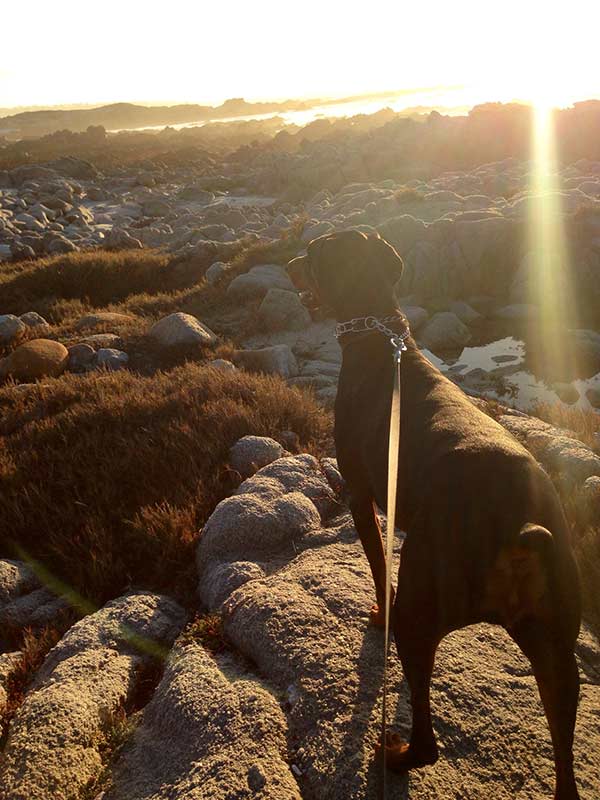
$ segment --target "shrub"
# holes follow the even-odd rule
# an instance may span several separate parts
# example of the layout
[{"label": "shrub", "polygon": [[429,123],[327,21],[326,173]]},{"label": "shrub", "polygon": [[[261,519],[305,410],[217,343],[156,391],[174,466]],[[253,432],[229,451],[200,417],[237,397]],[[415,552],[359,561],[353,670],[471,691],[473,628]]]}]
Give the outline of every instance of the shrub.
[{"label": "shrub", "polygon": [[34,558],[59,584],[99,603],[123,591],[131,583],[183,597],[194,588],[194,553],[199,529],[218,501],[232,490],[234,478],[226,466],[229,447],[240,437],[249,434],[277,436],[286,429],[295,430],[304,446],[318,452],[329,434],[330,419],[309,395],[288,387],[281,379],[238,372],[226,374],[191,362],[170,372],[144,377],[127,372],[80,377],[70,374],[22,392],[11,386],[0,390],[0,490],[4,508],[0,521],[0,555]]}]

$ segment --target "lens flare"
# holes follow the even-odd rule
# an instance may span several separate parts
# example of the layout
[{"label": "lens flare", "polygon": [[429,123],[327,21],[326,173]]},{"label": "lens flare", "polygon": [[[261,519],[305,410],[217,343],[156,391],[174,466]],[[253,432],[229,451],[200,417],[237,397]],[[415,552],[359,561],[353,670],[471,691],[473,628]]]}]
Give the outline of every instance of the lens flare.
[{"label": "lens flare", "polygon": [[573,351],[565,334],[568,327],[576,327],[577,312],[564,219],[564,196],[561,191],[554,122],[554,109],[541,92],[533,107],[531,152],[532,158],[528,212],[528,253],[523,264],[528,302],[540,309],[539,319],[535,323],[534,339],[541,339],[541,357],[552,365],[552,374],[560,375],[562,380],[574,374]]}]

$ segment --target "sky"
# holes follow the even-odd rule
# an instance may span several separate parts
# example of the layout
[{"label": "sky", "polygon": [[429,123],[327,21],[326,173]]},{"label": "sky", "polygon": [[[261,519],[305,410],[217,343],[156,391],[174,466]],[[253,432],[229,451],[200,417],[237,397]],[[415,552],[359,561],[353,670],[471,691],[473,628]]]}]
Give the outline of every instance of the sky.
[{"label": "sky", "polygon": [[25,4],[0,0],[3,35],[0,48],[0,108],[26,105],[97,104],[120,101],[221,103],[225,98],[242,96],[249,100],[341,96],[395,89],[464,84],[489,92],[489,99],[536,95],[560,104],[600,94],[597,37],[600,14],[600,0],[433,0],[367,0],[295,0],[159,0],[99,0],[95,2],[30,0]]}]

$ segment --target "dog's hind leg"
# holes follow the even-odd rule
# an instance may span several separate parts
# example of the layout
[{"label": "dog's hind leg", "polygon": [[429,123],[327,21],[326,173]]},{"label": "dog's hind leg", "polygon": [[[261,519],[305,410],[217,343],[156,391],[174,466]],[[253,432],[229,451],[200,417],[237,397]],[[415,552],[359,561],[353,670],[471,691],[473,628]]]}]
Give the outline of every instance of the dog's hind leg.
[{"label": "dog's hind leg", "polygon": [[[353,492],[351,493],[350,508],[354,522],[371,570],[375,586],[376,598],[376,604],[372,607],[370,617],[373,624],[379,627],[383,627],[385,620],[385,559],[382,538],[373,500],[371,496]],[[391,602],[393,606],[394,594],[392,588]]]},{"label": "dog's hind leg", "polygon": [[411,548],[407,539],[403,552],[393,616],[394,637],[406,680],[409,686],[412,710],[412,729],[409,743],[405,743],[398,734],[388,733],[386,739],[386,763],[390,769],[399,772],[435,763],[438,757],[438,750],[432,725],[430,702],[430,685],[437,647],[442,636],[432,600],[435,594],[430,573],[419,568],[418,557],[427,550],[418,543]]},{"label": "dog's hind leg", "polygon": [[540,619],[530,618],[519,623],[508,632],[531,662],[548,722],[553,746],[556,774],[556,787],[555,800],[579,800],[573,769],[573,739],[579,692],[579,674],[573,651],[573,641],[564,641],[564,637],[553,634],[551,624]]},{"label": "dog's hind leg", "polygon": [[430,684],[438,641],[432,638],[424,638],[421,633],[415,634],[414,628],[401,624],[395,626],[395,636],[404,673],[410,689],[412,712],[412,726],[410,739],[408,743],[403,742],[399,734],[391,732],[386,735],[386,763],[391,770],[401,772],[435,763],[438,758],[438,750],[432,725],[430,702]]}]

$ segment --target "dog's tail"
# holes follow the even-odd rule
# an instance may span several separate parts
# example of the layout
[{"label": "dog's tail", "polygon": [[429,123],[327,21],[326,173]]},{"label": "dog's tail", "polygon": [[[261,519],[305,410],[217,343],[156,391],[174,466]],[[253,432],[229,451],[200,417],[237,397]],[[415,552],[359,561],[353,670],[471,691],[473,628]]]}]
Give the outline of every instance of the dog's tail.
[{"label": "dog's tail", "polygon": [[547,528],[535,523],[526,523],[520,528],[516,545],[512,550],[512,557],[523,602],[523,607],[546,618],[549,614],[561,627],[565,636],[574,640],[578,634],[581,614],[580,601],[579,576],[576,563],[568,542],[568,535],[554,536]]}]

